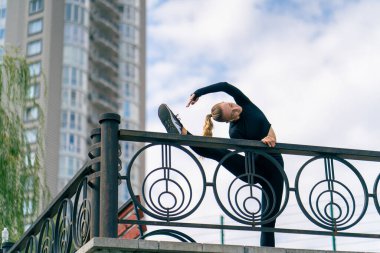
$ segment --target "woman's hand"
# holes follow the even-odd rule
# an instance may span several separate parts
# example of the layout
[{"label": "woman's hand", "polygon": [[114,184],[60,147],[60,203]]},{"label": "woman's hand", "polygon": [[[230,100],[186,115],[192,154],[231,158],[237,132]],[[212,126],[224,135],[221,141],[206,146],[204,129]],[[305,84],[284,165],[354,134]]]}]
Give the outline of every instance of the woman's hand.
[{"label": "woman's hand", "polygon": [[262,141],[262,142],[270,147],[275,147],[276,143],[276,135],[272,127],[271,126],[268,132],[268,135],[260,141]]},{"label": "woman's hand", "polygon": [[197,95],[193,94],[192,94],[189,99],[188,103],[187,103],[186,107],[189,107],[190,105],[194,105],[198,100],[200,98],[195,96]]},{"label": "woman's hand", "polygon": [[262,142],[270,147],[275,147],[276,143],[276,139],[274,137],[267,135],[269,136],[267,136],[261,140]]}]

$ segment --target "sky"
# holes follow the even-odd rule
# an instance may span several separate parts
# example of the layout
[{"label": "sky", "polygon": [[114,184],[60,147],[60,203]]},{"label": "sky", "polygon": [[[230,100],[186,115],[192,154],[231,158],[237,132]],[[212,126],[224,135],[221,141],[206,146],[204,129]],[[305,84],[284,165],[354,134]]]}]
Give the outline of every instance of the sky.
[{"label": "sky", "polygon": [[[173,111],[179,114],[183,125],[194,134],[200,135],[205,115],[209,113],[211,105],[221,101],[233,101],[226,94],[218,93],[201,97],[197,104],[189,108],[185,107],[189,97],[196,89],[221,81],[227,81],[240,89],[265,113],[276,133],[277,142],[380,151],[380,120],[378,116],[380,96],[380,0],[314,0],[310,1],[292,0],[147,0],[147,118],[146,131],[165,132],[157,116],[157,108],[162,103],[168,104]],[[277,234],[278,247],[292,248],[331,249],[331,238]],[[295,220],[289,225],[300,228],[308,227],[310,222],[301,218],[302,214],[297,208],[292,194],[287,211],[278,220],[278,226],[286,227],[291,219],[281,218],[286,215]],[[338,250],[363,250],[374,251],[380,249],[378,240],[367,240],[355,241],[338,238]],[[361,172],[368,185],[368,192],[373,193],[373,181],[379,173],[379,164],[351,161]],[[242,234],[227,231],[226,244],[258,245],[258,233]],[[374,224],[379,227],[379,219],[371,198],[368,213],[369,219],[358,226],[370,234]],[[286,156],[285,167],[292,187],[296,171],[295,166],[301,166],[305,159]],[[219,231],[197,231],[200,242],[219,243]],[[213,136],[228,138],[228,124],[216,123]],[[222,211],[208,212],[212,219],[203,213],[195,213],[194,221],[215,219],[216,223]],[[150,162],[156,153],[152,151],[147,157],[147,170],[155,166]],[[205,168],[212,167],[213,163],[204,159],[202,163]],[[206,173],[208,177],[212,177],[213,170],[209,169]],[[211,201],[212,194],[206,194],[207,201]],[[305,182],[312,180],[310,175]],[[352,179],[343,176],[347,181]]]}]

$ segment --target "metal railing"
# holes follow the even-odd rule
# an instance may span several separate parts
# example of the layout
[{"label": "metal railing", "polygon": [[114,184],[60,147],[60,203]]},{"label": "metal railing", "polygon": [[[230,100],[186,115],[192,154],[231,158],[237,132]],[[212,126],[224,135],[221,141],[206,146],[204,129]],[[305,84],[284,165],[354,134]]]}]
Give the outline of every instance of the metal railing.
[{"label": "metal railing", "polygon": [[[148,225],[148,231],[156,226],[272,232],[335,236],[343,236],[380,239],[380,234],[361,233],[349,231],[362,220],[372,199],[377,213],[380,214],[379,195],[380,173],[377,172],[373,185],[368,185],[359,171],[349,160],[380,162],[380,152],[277,143],[276,148],[270,148],[259,142],[245,140],[189,136],[119,129],[120,115],[109,113],[100,116],[100,129],[94,129],[91,135],[93,142],[89,152],[90,159],[25,234],[12,248],[11,252],[50,251],[70,252],[71,247],[79,248],[92,237],[105,237],[116,238],[118,224],[127,224]],[[206,190],[212,188],[218,207],[237,224],[227,225],[193,223],[182,221],[200,208],[206,194]],[[270,228],[263,226],[280,216],[287,206],[291,192],[294,196],[302,212],[311,223],[319,227],[319,230],[312,230],[288,228]],[[280,207],[273,213],[276,197],[267,198],[272,193],[274,186],[259,177],[255,172],[255,160],[259,155],[274,163],[282,179],[284,189]],[[159,166],[147,169],[148,173],[143,181],[140,194],[144,204],[138,202],[131,185],[130,175],[135,168],[134,163],[149,149],[158,149],[156,157]],[[118,180],[125,181],[135,206],[153,219],[147,220],[118,220]],[[212,182],[206,180],[205,171],[198,157],[185,146],[217,149],[230,151],[216,166]],[[287,175],[279,163],[271,157],[272,153],[277,153],[305,157],[311,157],[297,171],[293,188],[291,187]],[[245,164],[244,172],[227,183],[222,167],[224,162],[235,154],[244,154]],[[121,175],[120,147],[119,142],[128,142],[145,144],[130,160],[125,175]],[[320,177],[314,182],[310,181],[310,168]],[[353,189],[362,195],[361,200],[357,199]],[[263,208],[263,198],[267,201],[266,208]],[[174,233],[171,229],[166,229],[169,235]],[[346,180],[355,186],[347,185]],[[268,183],[266,188],[260,184]],[[274,203],[267,203],[272,199]],[[308,181],[304,179],[307,174]]]}]

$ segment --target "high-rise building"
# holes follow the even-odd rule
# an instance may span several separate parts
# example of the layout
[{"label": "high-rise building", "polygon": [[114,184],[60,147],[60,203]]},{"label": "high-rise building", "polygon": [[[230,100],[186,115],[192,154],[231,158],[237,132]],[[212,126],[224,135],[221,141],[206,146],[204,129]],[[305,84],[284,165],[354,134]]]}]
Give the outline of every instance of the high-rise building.
[{"label": "high-rise building", "polygon": [[[53,198],[64,187],[76,172],[86,162],[88,149],[91,143],[89,139],[90,131],[97,126],[99,114],[106,112],[116,112],[122,116],[121,128],[144,130],[145,123],[145,0],[8,0],[6,8],[5,35],[5,45],[17,46],[25,53],[30,70],[36,81],[30,88],[29,95],[40,99],[45,117],[45,150],[44,165],[47,185]],[[24,109],[24,119],[31,128],[26,131],[27,140],[32,143],[37,140],[36,130],[39,126],[32,123],[39,115],[38,109],[32,107]],[[122,147],[122,161],[125,169],[131,154],[137,147],[133,144],[124,143]],[[144,158],[137,161],[141,169],[137,170],[140,175],[132,175],[133,185],[138,186],[144,176]],[[120,202],[130,197],[124,183],[120,188]],[[0,36],[2,22],[0,18]]]}]

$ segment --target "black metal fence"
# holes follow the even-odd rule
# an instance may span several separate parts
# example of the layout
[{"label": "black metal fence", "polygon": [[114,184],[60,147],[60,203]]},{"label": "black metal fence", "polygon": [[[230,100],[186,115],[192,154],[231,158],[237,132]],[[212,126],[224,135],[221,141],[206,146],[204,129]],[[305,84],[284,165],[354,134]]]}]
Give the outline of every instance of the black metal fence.
[{"label": "black metal fence", "polygon": [[[105,237],[116,238],[118,224],[127,224],[148,225],[150,231],[156,226],[224,229],[320,235],[328,235],[373,238],[380,239],[380,234],[352,232],[352,228],[360,222],[365,215],[369,205],[373,204],[380,215],[379,191],[380,167],[372,184],[368,185],[362,174],[350,161],[380,162],[380,152],[287,144],[279,144],[274,148],[270,148],[259,142],[244,140],[200,137],[127,130],[119,129],[120,115],[108,113],[100,116],[100,129],[94,129],[91,135],[93,144],[89,152],[90,159],[25,234],[12,248],[11,252],[70,252],[73,248],[78,249],[92,237]],[[237,224],[227,225],[192,223],[182,221],[199,209],[205,197],[206,190],[211,188],[220,209]],[[321,229],[315,230],[284,228],[270,228],[263,226],[280,216],[286,207],[293,194],[299,207],[307,219]],[[136,206],[153,220],[118,220],[118,180],[125,182]],[[259,156],[264,157],[274,164],[282,180],[283,192],[279,209],[273,207],[277,198],[274,193],[274,187],[271,182],[255,174],[255,159]],[[216,166],[212,182],[208,182],[199,156],[193,154],[186,146],[231,150]],[[135,168],[135,163],[142,154],[150,149],[155,149],[158,166],[149,169],[138,193],[134,191],[130,178]],[[294,187],[291,187],[285,170],[270,154],[279,153],[309,158],[296,172]],[[245,155],[243,173],[227,182],[222,163],[235,154]],[[127,166],[125,175],[121,175],[120,147],[119,142],[139,142],[143,147],[135,153]],[[142,195],[142,205],[136,198],[137,193]]]}]

